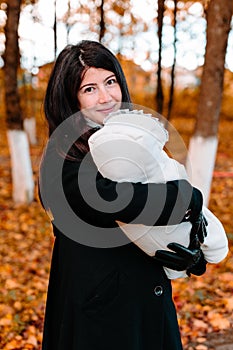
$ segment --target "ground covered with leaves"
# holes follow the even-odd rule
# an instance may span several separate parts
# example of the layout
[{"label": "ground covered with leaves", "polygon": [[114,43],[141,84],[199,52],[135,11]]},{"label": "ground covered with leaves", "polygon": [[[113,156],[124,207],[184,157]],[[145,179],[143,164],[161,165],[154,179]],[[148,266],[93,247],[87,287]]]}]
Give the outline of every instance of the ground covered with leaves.
[{"label": "ground covered with leaves", "polygon": [[[29,205],[15,205],[11,198],[12,189],[11,180],[10,159],[6,136],[6,131],[3,126],[0,131],[0,349],[4,350],[17,349],[33,349],[37,350],[41,349],[43,321],[53,239],[49,222],[36,197],[35,201]],[[205,276],[173,281],[174,299],[177,308],[184,349],[189,350],[195,349],[199,350],[214,349],[219,344],[233,342],[231,332],[233,324],[233,258],[232,251],[233,227],[232,223],[233,199],[233,120],[223,120],[220,125],[219,145],[210,201],[210,208],[221,220],[228,234],[231,252],[223,262],[217,265],[208,265]],[[36,146],[31,146],[31,153],[35,183],[37,180],[40,157],[45,139],[43,135]],[[181,134],[188,139],[192,131],[192,120],[177,119],[174,124]],[[40,128],[39,132],[40,136],[44,134]],[[1,126],[5,123],[0,118]]]}]

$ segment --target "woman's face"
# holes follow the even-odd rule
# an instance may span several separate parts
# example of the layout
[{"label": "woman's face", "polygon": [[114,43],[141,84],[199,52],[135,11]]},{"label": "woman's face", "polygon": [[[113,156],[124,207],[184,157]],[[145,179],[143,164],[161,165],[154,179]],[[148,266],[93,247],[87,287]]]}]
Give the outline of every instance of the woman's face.
[{"label": "woman's face", "polygon": [[121,90],[114,73],[110,71],[101,68],[97,68],[91,67],[85,73],[77,95],[78,101],[79,101],[80,109],[86,117],[99,124],[103,124],[104,118],[110,113],[119,109],[121,104],[122,99],[122,95]]}]

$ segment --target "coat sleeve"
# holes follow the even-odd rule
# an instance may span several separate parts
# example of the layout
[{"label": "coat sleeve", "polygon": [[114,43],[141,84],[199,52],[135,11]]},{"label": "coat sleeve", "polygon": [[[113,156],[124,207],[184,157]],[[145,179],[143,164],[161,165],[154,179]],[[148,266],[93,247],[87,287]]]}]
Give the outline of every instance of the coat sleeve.
[{"label": "coat sleeve", "polygon": [[[91,156],[81,163],[65,161],[63,169],[63,187],[66,198],[73,211],[83,220],[92,225],[97,225],[100,227],[117,227],[116,220],[128,223],[137,223],[152,226],[158,225],[177,224],[183,221],[190,221],[201,211],[202,205],[202,196],[200,191],[190,185],[186,180],[170,181],[164,184],[156,184],[126,183],[128,182],[118,183],[103,177],[98,171],[91,158]],[[191,215],[184,219],[187,210],[190,210]]]}]

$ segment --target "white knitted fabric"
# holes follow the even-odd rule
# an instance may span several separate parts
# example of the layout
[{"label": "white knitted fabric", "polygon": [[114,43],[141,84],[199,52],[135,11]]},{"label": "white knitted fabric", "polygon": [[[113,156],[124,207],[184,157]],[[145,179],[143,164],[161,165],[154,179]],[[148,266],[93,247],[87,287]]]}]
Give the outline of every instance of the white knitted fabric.
[{"label": "white knitted fabric", "polygon": [[[96,165],[100,173],[105,177],[118,182],[164,183],[171,180],[188,179],[184,166],[169,157],[163,149],[165,144],[168,140],[168,133],[159,120],[153,117],[149,114],[145,114],[141,111],[120,110],[111,114],[105,119],[103,127],[92,135],[89,139],[89,145],[91,154]],[[176,242],[188,247],[189,244],[190,232],[192,226],[190,222],[184,222],[178,225],[158,226],[150,226],[131,224],[127,224],[117,221],[118,224],[129,239],[133,242],[148,255],[153,256],[158,249],[164,249],[168,250],[167,243]],[[203,208],[203,210],[208,222],[208,235],[202,247],[205,258],[208,262],[217,263],[224,259],[228,252],[228,243],[224,229],[220,222],[207,208]],[[163,267],[169,279],[174,279],[187,276],[185,271],[177,271]]]},{"label": "white knitted fabric", "polygon": [[104,127],[90,137],[89,142],[90,149],[93,159],[99,170],[104,176],[118,182],[122,182],[126,181],[147,183],[148,182],[164,183],[170,180],[183,178],[187,180],[187,175],[184,166],[169,157],[163,150],[165,144],[168,140],[168,133],[158,119],[154,118],[147,114],[143,114],[137,111],[122,110],[124,111],[111,113],[104,121]]}]

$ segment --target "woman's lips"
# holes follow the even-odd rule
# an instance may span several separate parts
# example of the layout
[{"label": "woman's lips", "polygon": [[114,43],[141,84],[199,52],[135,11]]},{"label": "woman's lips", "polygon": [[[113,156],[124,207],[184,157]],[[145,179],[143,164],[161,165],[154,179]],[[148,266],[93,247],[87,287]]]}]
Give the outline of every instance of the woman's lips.
[{"label": "woman's lips", "polygon": [[115,104],[114,106],[98,109],[97,108],[97,112],[105,114],[108,114],[114,111],[115,109]]}]

